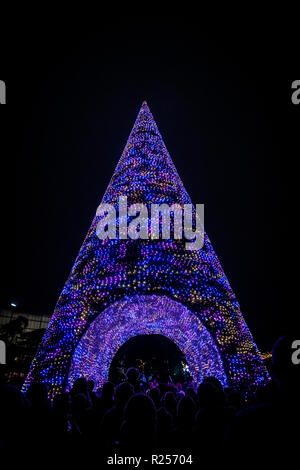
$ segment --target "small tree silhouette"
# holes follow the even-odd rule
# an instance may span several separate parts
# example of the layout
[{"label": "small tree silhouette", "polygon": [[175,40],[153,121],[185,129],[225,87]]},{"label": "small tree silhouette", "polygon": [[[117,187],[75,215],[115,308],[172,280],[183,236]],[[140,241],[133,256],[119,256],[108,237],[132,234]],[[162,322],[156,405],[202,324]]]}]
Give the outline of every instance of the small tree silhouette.
[{"label": "small tree silhouette", "polygon": [[0,335],[3,340],[8,344],[16,344],[17,340],[20,336],[28,324],[28,319],[25,317],[20,315],[16,318],[5,324],[0,326]]}]

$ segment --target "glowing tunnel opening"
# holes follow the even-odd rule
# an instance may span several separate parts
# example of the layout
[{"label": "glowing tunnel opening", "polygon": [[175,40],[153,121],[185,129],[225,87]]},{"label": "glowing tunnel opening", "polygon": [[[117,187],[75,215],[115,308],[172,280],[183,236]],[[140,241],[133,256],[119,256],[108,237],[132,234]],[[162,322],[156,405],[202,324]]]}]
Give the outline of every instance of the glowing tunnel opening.
[{"label": "glowing tunnel opening", "polygon": [[167,337],[177,345],[183,354],[189,367],[189,371],[195,382],[199,383],[206,376],[213,376],[219,379],[223,385],[227,385],[227,378],[219,351],[212,337],[196,315],[183,305],[165,296],[149,295],[138,295],[124,298],[102,311],[90,325],[81,338],[74,352],[69,369],[68,380],[68,387],[71,387],[76,378],[83,377],[94,380],[96,387],[101,387],[108,378],[110,365],[115,355],[121,346],[132,337],[139,335],[149,335],[158,334]]}]

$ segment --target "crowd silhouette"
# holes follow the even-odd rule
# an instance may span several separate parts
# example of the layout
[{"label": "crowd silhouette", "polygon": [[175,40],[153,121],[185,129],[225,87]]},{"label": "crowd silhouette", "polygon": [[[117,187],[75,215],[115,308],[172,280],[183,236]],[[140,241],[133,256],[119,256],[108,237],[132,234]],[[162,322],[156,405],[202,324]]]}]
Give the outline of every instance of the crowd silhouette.
[{"label": "crowd silhouette", "polygon": [[55,396],[52,402],[48,399],[46,386],[41,383],[32,383],[24,395],[16,386],[3,383],[0,389],[0,449],[3,455],[27,455],[31,448],[37,450],[49,459],[55,455],[76,456],[94,453],[103,457],[116,453],[122,455],[147,455],[151,453],[192,454],[195,460],[207,456],[215,461],[240,455],[248,459],[265,457],[286,452],[284,445],[288,436],[290,449],[297,444],[299,416],[299,367],[291,362],[291,343],[288,337],[282,337],[274,344],[273,353],[272,380],[266,385],[242,392],[224,387],[215,377],[206,377],[197,387],[190,382],[174,384],[156,381],[145,383],[139,380],[139,371],[134,368],[128,369],[125,382],[116,385],[106,381],[101,390],[95,390],[93,381],[80,378],[75,381],[71,390]]}]

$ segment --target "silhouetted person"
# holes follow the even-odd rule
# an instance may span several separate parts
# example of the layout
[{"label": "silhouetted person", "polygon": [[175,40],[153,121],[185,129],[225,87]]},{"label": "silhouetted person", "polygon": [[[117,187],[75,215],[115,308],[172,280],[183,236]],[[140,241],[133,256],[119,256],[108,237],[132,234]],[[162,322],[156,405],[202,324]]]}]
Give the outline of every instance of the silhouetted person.
[{"label": "silhouetted person", "polygon": [[225,397],[222,385],[220,386],[219,381],[215,382],[214,380],[206,380],[199,385],[197,390],[198,406],[198,410],[195,417],[194,438],[195,451],[202,452],[208,455],[211,453],[219,452],[222,446],[223,439],[227,429],[228,424],[234,411],[228,410],[225,406]]},{"label": "silhouetted person", "polygon": [[87,381],[87,389],[91,403],[95,406],[98,400],[98,398],[96,392],[94,391],[95,385],[94,381],[90,379],[90,380]]},{"label": "silhouetted person", "polygon": [[26,451],[27,444],[26,437],[27,428],[28,424],[27,420],[28,416],[27,411],[28,406],[23,394],[14,386],[9,384],[5,384],[0,387],[0,456],[11,457],[13,455],[17,458],[16,450],[22,454]]},{"label": "silhouetted person", "polygon": [[207,376],[206,378],[205,376],[202,382],[203,384],[208,383],[212,384],[215,388],[221,392],[223,391],[223,387],[220,381],[215,377],[211,376]]},{"label": "silhouetted person", "polygon": [[82,446],[83,435],[75,423],[72,417],[71,398],[70,393],[66,392],[54,396],[52,406],[54,446],[51,453],[54,458],[55,455],[64,456],[69,456],[67,464],[70,464],[70,456],[78,446]]},{"label": "silhouetted person", "polygon": [[45,384],[41,383],[32,383],[29,387],[26,394],[26,398],[30,401],[32,408],[36,409],[37,410],[44,410],[49,404],[47,394],[47,388]]},{"label": "silhouetted person", "polygon": [[79,394],[73,396],[71,404],[72,421],[73,431],[76,432],[80,432],[84,438],[90,437],[92,415],[92,411],[91,406],[86,394],[82,393],[77,393]]},{"label": "silhouetted person", "polygon": [[240,454],[248,455],[252,463],[260,462],[268,465],[281,458],[285,458],[285,465],[288,466],[288,459],[293,453],[298,451],[299,419],[299,365],[292,364],[292,346],[293,338],[287,337],[282,337],[274,344],[272,353],[273,379],[278,384],[265,392],[259,391],[259,400],[267,400],[248,407],[238,413],[233,421],[225,443],[225,448],[229,456],[233,449],[237,449]]},{"label": "silhouetted person", "polygon": [[138,369],[133,367],[132,367],[127,370],[126,375],[127,381],[133,386],[135,393],[139,393],[141,392],[141,388],[139,378],[140,374]]},{"label": "silhouetted person", "polygon": [[157,387],[150,389],[148,396],[153,400],[157,410],[160,406],[160,391],[158,387]]},{"label": "silhouetted person", "polygon": [[132,396],[128,401],[125,407],[124,414],[124,420],[121,426],[120,433],[120,443],[122,452],[129,456],[128,452],[135,452],[135,455],[152,450],[156,444],[156,421],[157,419],[155,406],[152,400],[144,394],[140,393]]},{"label": "silhouetted person", "polygon": [[49,445],[53,445],[55,441],[55,423],[50,401],[48,399],[47,395],[48,391],[46,385],[42,383],[31,383],[26,393],[26,397],[29,403],[28,412],[28,419],[27,436],[33,443],[34,441],[41,451]]},{"label": "silhouetted person", "polygon": [[198,405],[199,409],[214,409],[225,406],[225,396],[223,390],[216,386],[210,382],[203,382],[198,386],[197,393]]},{"label": "silhouetted person", "polygon": [[177,405],[177,427],[181,427],[183,429],[191,429],[194,423],[194,420],[196,408],[194,401],[191,397],[186,396],[182,398],[181,399]]},{"label": "silhouetted person", "polygon": [[53,413],[55,421],[55,425],[57,432],[63,434],[69,431],[69,427],[71,426],[70,420],[71,414],[71,399],[69,393],[65,392],[67,393],[62,393],[54,396],[53,401]]},{"label": "silhouetted person", "polygon": [[100,422],[105,413],[111,408],[113,407],[114,403],[114,397],[115,385],[111,382],[105,382],[102,388],[102,390],[101,397],[97,400],[95,409],[96,411],[97,418]]},{"label": "silhouetted person", "polygon": [[74,381],[73,386],[70,392],[72,396],[82,393],[86,395],[87,399],[88,398],[88,394],[87,381],[84,377],[79,377],[81,378],[78,378]]},{"label": "silhouetted person", "polygon": [[120,428],[123,421],[124,410],[125,406],[129,399],[134,393],[132,385],[127,382],[123,382],[116,387],[114,406],[107,411],[104,415],[101,424],[101,433],[106,444],[106,446],[111,446],[114,442],[119,440],[120,436]]},{"label": "silhouetted person", "polygon": [[192,433],[194,422],[195,417],[196,407],[194,400],[190,397],[182,396],[177,405],[176,412],[175,428],[172,434],[172,447],[174,450],[178,448],[179,449],[192,450]]},{"label": "silhouetted person", "polygon": [[171,433],[173,425],[173,417],[164,407],[160,407],[157,411],[157,444],[159,449],[164,450],[171,448]]},{"label": "silhouetted person", "polygon": [[163,398],[162,403],[165,409],[171,414],[174,419],[176,415],[176,413],[177,402],[173,392],[166,392]]}]

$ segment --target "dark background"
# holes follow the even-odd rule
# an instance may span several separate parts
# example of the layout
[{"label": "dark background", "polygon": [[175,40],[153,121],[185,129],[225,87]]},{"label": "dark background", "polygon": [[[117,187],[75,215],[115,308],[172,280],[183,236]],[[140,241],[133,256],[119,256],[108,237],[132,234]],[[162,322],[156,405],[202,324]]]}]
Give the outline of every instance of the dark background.
[{"label": "dark background", "polygon": [[40,28],[28,27],[3,33],[0,78],[7,84],[7,106],[1,106],[1,152],[2,156],[1,201],[2,268],[1,307],[6,307],[15,299],[21,312],[51,314],[119,158],[143,100],[147,101],[182,180],[194,203],[205,203],[205,228],[240,303],[243,314],[258,345],[262,350],[269,350],[275,338],[291,329],[295,312],[287,305],[293,294],[284,281],[290,281],[291,273],[285,263],[296,254],[290,243],[291,226],[285,212],[290,205],[290,176],[294,171],[296,144],[300,118],[300,108],[291,104],[291,82],[300,78],[294,39],[282,34],[280,28],[273,32],[267,25],[204,31],[200,24],[177,18],[132,18],[102,21],[94,33],[63,27]]}]

